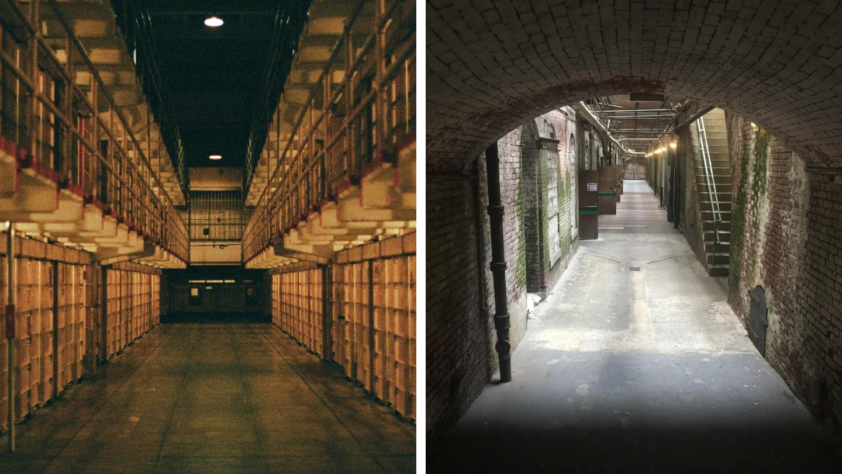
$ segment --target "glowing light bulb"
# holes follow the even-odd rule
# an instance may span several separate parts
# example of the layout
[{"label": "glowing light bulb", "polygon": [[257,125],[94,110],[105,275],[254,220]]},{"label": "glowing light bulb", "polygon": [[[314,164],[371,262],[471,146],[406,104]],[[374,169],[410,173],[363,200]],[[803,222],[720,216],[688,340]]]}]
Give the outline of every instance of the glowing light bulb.
[{"label": "glowing light bulb", "polygon": [[221,160],[222,158],[222,156],[218,154],[213,154],[215,155],[210,155],[209,158],[211,160]]},{"label": "glowing light bulb", "polygon": [[222,26],[225,22],[220,18],[214,15],[205,19],[204,22],[205,26],[211,27],[214,28]]}]

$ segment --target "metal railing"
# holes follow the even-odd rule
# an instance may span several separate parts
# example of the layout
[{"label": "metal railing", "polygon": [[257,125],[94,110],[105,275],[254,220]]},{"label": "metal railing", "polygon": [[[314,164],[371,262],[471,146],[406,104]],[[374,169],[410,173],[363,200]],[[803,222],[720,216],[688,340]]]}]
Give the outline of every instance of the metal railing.
[{"label": "metal railing", "polygon": [[[271,245],[308,214],[319,209],[324,202],[334,198],[341,186],[358,184],[367,167],[378,160],[392,155],[389,150],[414,137],[415,125],[415,1],[397,0],[389,2],[378,0],[374,2],[361,1],[345,23],[345,28],[312,90],[307,102],[298,113],[287,142],[283,148],[279,139],[274,150],[264,147],[263,152],[274,155],[272,172],[245,230],[243,245],[246,262]],[[364,6],[374,3],[375,15],[372,29],[370,18],[363,18]],[[283,108],[282,104],[275,113],[275,124],[279,123]],[[370,31],[364,38],[358,28]]]},{"label": "metal railing", "polygon": [[273,30],[271,50],[262,79],[261,97],[253,115],[245,162],[244,183],[244,189],[248,189],[254,176],[254,171],[270,130],[275,127],[273,116],[290,70],[292,58],[297,47],[299,38],[302,32],[303,26],[306,21],[311,0],[297,0],[283,3],[277,9]]},{"label": "metal railing", "polygon": [[244,215],[242,203],[242,194],[239,190],[209,191],[191,191],[189,214],[190,241],[241,241],[243,236],[244,222]]},{"label": "metal railing", "polygon": [[116,101],[80,39],[74,33],[70,21],[63,17],[56,0],[30,1],[2,0],[7,21],[2,24],[2,47],[0,51],[0,81],[2,88],[0,99],[0,134],[25,157],[22,164],[54,179],[61,188],[74,192],[148,239],[187,261],[187,231],[160,179],[160,167],[156,170],[150,163],[150,158],[169,159],[158,128],[147,110],[145,120],[130,116]]},{"label": "metal railing", "polygon": [[183,194],[187,195],[185,155],[178,124],[168,113],[169,106],[172,102],[164,86],[158,66],[159,61],[156,53],[157,49],[152,31],[152,20],[145,2],[133,0],[111,0],[111,4],[116,14],[116,23],[130,49],[130,53],[135,55],[134,61],[139,80],[143,86],[152,114],[160,125],[162,139],[173,160],[176,176]]},{"label": "metal railing", "polygon": [[715,178],[713,174],[713,169],[704,121],[703,117],[699,117],[696,122],[699,139],[699,152],[702,157],[708,194],[711,201],[711,209],[714,219],[713,265],[716,259],[716,252],[719,241],[718,225],[721,221],[721,215],[719,197],[716,188]]}]

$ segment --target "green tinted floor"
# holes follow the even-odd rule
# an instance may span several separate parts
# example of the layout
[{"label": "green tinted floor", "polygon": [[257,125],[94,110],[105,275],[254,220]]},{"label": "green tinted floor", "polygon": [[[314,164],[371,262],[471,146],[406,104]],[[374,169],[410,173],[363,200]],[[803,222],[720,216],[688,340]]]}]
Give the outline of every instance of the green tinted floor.
[{"label": "green tinted floor", "polygon": [[37,411],[30,420],[18,425],[18,450],[9,455],[6,436],[0,437],[0,472],[22,473],[37,472],[119,472],[208,473],[212,472],[349,473],[415,472],[415,430],[412,424],[399,420],[387,408],[367,397],[361,388],[347,381],[340,370],[322,362],[269,324],[182,324],[160,326],[115,358],[94,379],[69,388],[60,401]]}]

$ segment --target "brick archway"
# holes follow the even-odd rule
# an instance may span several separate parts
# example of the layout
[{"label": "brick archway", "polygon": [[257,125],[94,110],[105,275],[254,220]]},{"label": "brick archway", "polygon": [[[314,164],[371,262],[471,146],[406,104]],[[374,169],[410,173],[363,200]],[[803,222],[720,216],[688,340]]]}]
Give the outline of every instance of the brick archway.
[{"label": "brick archway", "polygon": [[573,7],[540,2],[440,0],[427,3],[427,167],[432,170],[453,169],[473,160],[490,144],[529,119],[560,106],[593,97],[638,92],[663,93],[706,102],[737,113],[757,123],[779,137],[812,166],[842,167],[842,35],[842,7],[834,2],[803,1],[796,4],[775,0],[710,2],[693,0],[682,6],[665,4],[651,10],[644,1],[622,0],[606,6],[584,1]]}]

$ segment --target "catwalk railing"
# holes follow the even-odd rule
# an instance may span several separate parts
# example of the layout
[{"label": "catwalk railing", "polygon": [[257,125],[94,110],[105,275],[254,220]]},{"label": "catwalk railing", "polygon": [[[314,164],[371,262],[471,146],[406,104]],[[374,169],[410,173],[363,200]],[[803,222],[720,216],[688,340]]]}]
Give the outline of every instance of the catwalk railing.
[{"label": "catwalk railing", "polygon": [[173,164],[182,192],[186,193],[186,171],[184,150],[178,124],[167,111],[173,104],[163,84],[160,72],[158,68],[157,48],[152,30],[152,20],[145,2],[134,0],[111,0],[111,4],[115,11],[117,24],[128,44],[134,46],[134,60],[140,81],[144,88],[153,115],[161,127],[163,141],[174,156]]},{"label": "catwalk railing", "polygon": [[255,112],[249,137],[248,148],[245,162],[244,187],[248,189],[249,180],[253,179],[255,167],[264,147],[269,132],[273,124],[272,119],[285,83],[290,71],[290,62],[298,46],[298,40],[308,16],[308,11],[311,4],[311,0],[298,0],[278,4],[272,36],[271,49],[262,80],[262,93]]},{"label": "catwalk railing", "polygon": [[[0,0],[2,8],[2,47],[0,51],[0,81],[2,88],[0,99],[0,130],[3,150],[17,158],[19,168],[28,168],[56,182],[59,187],[82,197],[142,236],[186,261],[187,257],[187,231],[161,181],[160,162],[169,159],[159,130],[146,106],[141,118],[127,113],[125,105],[119,105],[82,42],[74,32],[71,21],[63,16],[59,6],[67,7],[70,2]],[[151,157],[156,157],[159,167],[153,167]]]},{"label": "catwalk railing", "polygon": [[[264,148],[263,152],[273,155],[271,174],[244,233],[244,257],[247,261],[269,246],[326,202],[336,199],[337,193],[348,185],[358,185],[362,176],[371,165],[395,158],[394,150],[415,138],[415,4],[411,1],[398,0],[389,2],[379,0],[374,3],[375,17],[373,23],[361,13],[373,2],[361,2],[346,22],[344,32],[333,49],[330,58],[313,86],[309,98],[298,114],[287,141],[277,140],[276,149]],[[281,134],[282,102],[275,114],[272,129]],[[361,38],[360,33],[366,30],[371,33]]]}]

